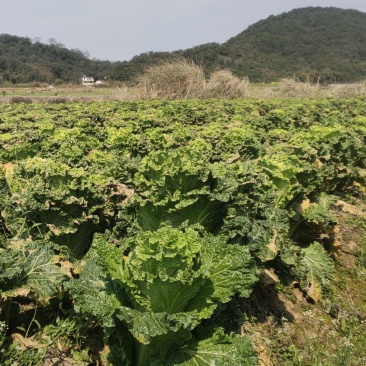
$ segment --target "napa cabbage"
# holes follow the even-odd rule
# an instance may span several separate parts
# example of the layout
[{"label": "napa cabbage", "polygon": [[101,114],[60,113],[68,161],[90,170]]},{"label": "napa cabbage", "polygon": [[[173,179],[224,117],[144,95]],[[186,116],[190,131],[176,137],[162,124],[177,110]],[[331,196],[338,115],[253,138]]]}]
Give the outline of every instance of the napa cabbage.
[{"label": "napa cabbage", "polygon": [[109,345],[113,348],[116,335],[123,338],[123,346],[134,350],[126,364],[139,365],[164,364],[168,365],[183,364],[195,364],[199,358],[203,362],[221,364],[256,365],[256,360],[252,348],[247,340],[224,334],[218,327],[213,327],[211,335],[202,336],[202,324],[205,319],[210,319],[218,309],[219,304],[227,303],[236,293],[245,298],[249,296],[257,279],[256,267],[247,247],[228,244],[224,236],[201,235],[192,228],[181,230],[165,226],[154,231],[139,232],[136,236],[122,240],[117,244],[109,242],[106,234],[96,235],[91,249],[86,257],[86,272],[82,271],[79,278],[69,283],[68,288],[74,299],[76,309],[80,312],[93,315],[110,331]]}]

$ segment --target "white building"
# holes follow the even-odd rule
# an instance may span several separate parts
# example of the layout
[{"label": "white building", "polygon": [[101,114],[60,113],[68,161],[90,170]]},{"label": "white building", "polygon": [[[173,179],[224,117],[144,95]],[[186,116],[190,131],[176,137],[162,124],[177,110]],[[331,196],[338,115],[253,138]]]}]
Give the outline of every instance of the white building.
[{"label": "white building", "polygon": [[93,77],[89,77],[85,75],[83,75],[82,78],[82,85],[83,85],[87,86],[94,85],[94,79]]}]

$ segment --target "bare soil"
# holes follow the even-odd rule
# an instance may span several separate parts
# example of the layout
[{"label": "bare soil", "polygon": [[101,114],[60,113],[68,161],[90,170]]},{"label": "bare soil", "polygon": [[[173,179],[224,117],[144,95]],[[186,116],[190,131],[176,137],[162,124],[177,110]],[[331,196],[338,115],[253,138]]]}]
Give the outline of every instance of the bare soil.
[{"label": "bare soil", "polygon": [[259,355],[260,366],[297,365],[362,366],[366,365],[366,258],[366,205],[360,201],[356,201],[332,213],[337,217],[340,228],[339,236],[341,244],[335,257],[335,274],[334,283],[330,284],[318,304],[310,300],[297,284],[282,286],[280,282],[269,284],[262,281],[255,289],[251,296],[242,305],[246,318],[242,326],[242,334],[249,337]]}]

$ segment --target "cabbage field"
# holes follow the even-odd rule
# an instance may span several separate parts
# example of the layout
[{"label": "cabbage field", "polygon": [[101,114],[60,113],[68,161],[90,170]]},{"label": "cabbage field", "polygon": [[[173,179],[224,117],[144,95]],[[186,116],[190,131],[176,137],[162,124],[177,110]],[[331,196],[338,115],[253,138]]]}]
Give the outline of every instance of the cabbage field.
[{"label": "cabbage field", "polygon": [[258,365],[258,357],[249,339],[241,334],[229,315],[234,302],[249,296],[268,271],[282,280],[296,282],[309,302],[318,303],[334,273],[334,258],[340,246],[339,227],[330,209],[346,195],[359,196],[365,188],[366,166],[366,98],[345,100],[327,99],[232,100],[129,101],[51,104],[0,104],[0,316],[1,365],[43,365],[52,348],[57,348],[57,339],[63,339],[62,346],[85,364],[146,366],[195,365]]}]

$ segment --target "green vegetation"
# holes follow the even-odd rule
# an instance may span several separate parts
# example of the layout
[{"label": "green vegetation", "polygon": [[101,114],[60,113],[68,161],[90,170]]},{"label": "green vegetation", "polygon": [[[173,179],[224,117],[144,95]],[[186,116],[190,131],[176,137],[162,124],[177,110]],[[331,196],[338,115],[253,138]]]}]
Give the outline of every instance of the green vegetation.
[{"label": "green vegetation", "polygon": [[94,77],[103,79],[106,73],[111,66],[111,62],[107,61],[94,61],[89,59],[84,53],[79,50],[68,50],[62,44],[55,42],[51,44],[44,44],[36,40],[34,41],[26,37],[19,37],[6,34],[0,34],[0,84],[7,84],[32,83],[39,82],[56,83],[56,84],[69,82],[75,84],[80,83],[81,76],[86,73],[91,73]]},{"label": "green vegetation", "polygon": [[318,303],[328,296],[335,269],[330,256],[337,252],[339,245],[337,218],[331,212],[346,195],[360,196],[365,182],[366,105],[364,98],[348,100],[288,100],[253,101],[235,100],[120,102],[58,104],[0,104],[0,270],[2,363],[12,360],[29,364],[41,364],[56,348],[80,362],[108,362],[112,365],[189,365],[214,363],[218,365],[258,365],[257,357],[248,337],[240,334],[242,308],[237,308],[238,301],[248,303],[270,269],[285,284],[294,282],[306,301]]},{"label": "green vegetation", "polygon": [[271,16],[252,25],[241,33],[222,44],[212,43],[201,45],[190,49],[176,51],[171,53],[153,52],[144,53],[135,57],[131,61],[116,64],[113,72],[114,78],[125,81],[132,81],[147,67],[171,59],[183,57],[198,64],[203,66],[207,74],[218,69],[228,69],[235,75],[241,77],[247,76],[251,82],[267,82],[278,81],[283,78],[296,78],[302,81],[309,79],[313,82],[319,81],[324,84],[331,83],[356,82],[365,79],[365,73],[366,47],[364,42],[366,29],[366,14],[355,10],[348,10],[333,8],[310,7],[298,9],[276,16]]},{"label": "green vegetation", "polygon": [[35,82],[59,83],[64,82],[78,83],[82,74],[87,73],[102,79],[106,76],[111,80],[135,83],[148,67],[182,58],[201,66],[207,76],[218,69],[227,69],[240,78],[249,77],[250,82],[267,82],[278,81],[283,78],[296,78],[302,81],[308,80],[325,84],[361,81],[365,79],[366,48],[365,44],[366,24],[366,14],[358,11],[333,8],[309,7],[295,10],[257,22],[236,36],[222,44],[212,43],[201,45],[190,49],[171,52],[147,52],[134,57],[129,61],[115,62],[91,60],[80,50],[66,50],[62,44],[54,42],[48,45],[22,37],[17,37],[4,34],[0,36],[0,82],[13,84]]},{"label": "green vegetation", "polygon": [[319,77],[322,83],[347,82],[365,79],[365,73],[366,47],[364,41],[364,36],[366,29],[366,14],[355,10],[345,10],[334,8],[313,8],[298,9],[276,16],[272,16],[251,26],[246,30],[222,45],[219,55],[223,59],[220,64],[230,68],[234,73],[240,76],[246,75],[253,81],[269,81],[276,80],[280,77],[296,77],[304,81],[309,76],[315,83]]},{"label": "green vegetation", "polygon": [[[332,215],[338,222],[338,247],[337,252],[334,256],[334,277],[328,281],[327,288],[323,298],[316,304],[310,304],[303,298],[303,294],[297,287],[296,283],[290,286],[277,285],[278,295],[271,294],[271,286],[261,286],[260,291],[249,300],[245,300],[243,307],[246,321],[243,326],[245,334],[249,335],[259,353],[264,365],[327,366],[362,366],[366,363],[365,341],[366,343],[365,326],[366,312],[364,290],[366,279],[366,267],[364,262],[366,223],[366,210],[365,199],[347,196],[348,203],[339,200],[331,211]],[[272,301],[267,300],[272,296]]]}]

